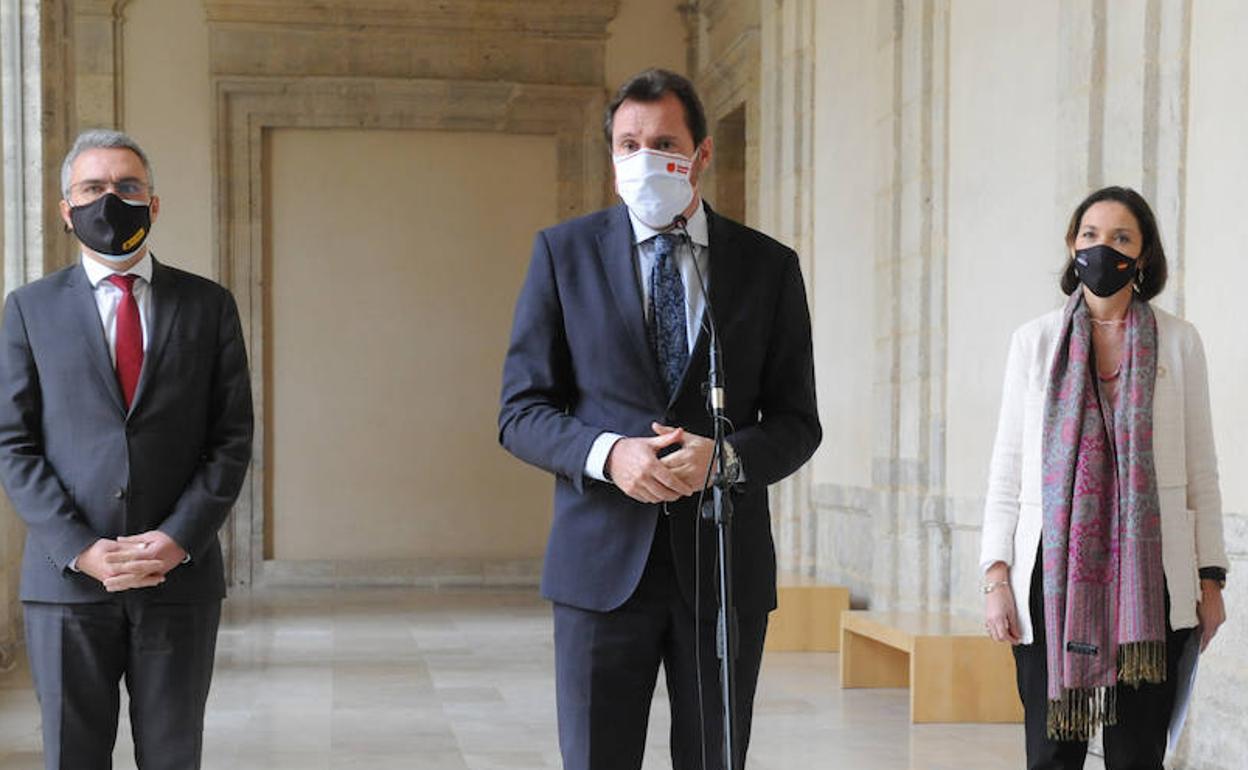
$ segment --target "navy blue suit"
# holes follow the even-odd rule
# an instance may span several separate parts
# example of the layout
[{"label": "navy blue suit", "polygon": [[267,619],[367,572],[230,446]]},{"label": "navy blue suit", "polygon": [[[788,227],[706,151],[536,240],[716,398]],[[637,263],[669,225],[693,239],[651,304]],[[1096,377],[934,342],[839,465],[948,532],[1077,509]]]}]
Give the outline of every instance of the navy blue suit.
[{"label": "navy blue suit", "polygon": [[[594,480],[583,471],[595,437],[607,430],[627,436],[651,436],[653,420],[708,437],[712,431],[705,398],[709,340],[704,323],[676,395],[668,399],[648,339],[629,215],[622,205],[556,225],[536,235],[529,271],[517,303],[512,336],[504,367],[499,427],[501,443],[515,456],[556,475],[554,514],[543,571],[542,592],[556,606],[556,664],[559,681],[561,743],[567,767],[639,767],[641,746],[632,751],[636,719],[621,710],[649,708],[644,691],[630,698],[611,696],[611,677],[601,678],[602,651],[583,650],[586,635],[603,635],[599,623],[622,617],[657,596],[692,609],[695,580],[700,579],[703,618],[714,618],[716,609],[714,528],[695,517],[695,497],[662,506],[635,501],[611,484]],[[767,612],[775,607],[775,563],[766,487],[794,472],[812,455],[821,438],[816,403],[809,314],[797,254],[766,236],[708,210],[710,295],[724,350],[726,412],[736,429],[729,435],[748,480],[735,495],[734,591],[742,621],[742,662],[751,681],[745,701],[752,700]],[[677,699],[686,697],[694,672],[673,682],[672,632],[693,634],[692,615],[687,624],[655,625],[657,655],[664,662],[673,699],[673,736],[673,758],[678,768],[677,742],[686,757],[696,754],[688,729],[687,707],[677,716]],[[610,701],[572,706],[564,701],[605,684]],[[701,575],[695,577],[695,529],[701,538]],[[621,639],[621,649],[648,649],[643,639]],[[645,677],[650,655],[622,683]],[[715,690],[713,645],[710,652],[708,690]],[[706,702],[707,718],[716,718],[714,700]],[[578,619],[561,627],[562,611]],[[713,635],[713,624],[703,623],[702,636]],[[584,687],[583,676],[596,680],[593,688]],[[634,618],[629,628],[647,626]],[[564,659],[582,655],[580,664]]]}]

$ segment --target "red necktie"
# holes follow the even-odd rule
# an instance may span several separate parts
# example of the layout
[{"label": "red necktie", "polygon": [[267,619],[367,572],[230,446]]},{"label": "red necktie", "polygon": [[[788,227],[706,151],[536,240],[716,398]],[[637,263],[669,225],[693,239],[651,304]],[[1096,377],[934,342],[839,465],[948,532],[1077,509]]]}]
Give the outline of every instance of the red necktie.
[{"label": "red necktie", "polygon": [[117,309],[115,335],[115,363],[118,380],[121,387],[126,408],[130,409],[139,378],[144,358],[142,330],[138,305],[133,293],[133,285],[138,276],[113,274],[108,277],[109,282],[121,289],[123,294]]}]

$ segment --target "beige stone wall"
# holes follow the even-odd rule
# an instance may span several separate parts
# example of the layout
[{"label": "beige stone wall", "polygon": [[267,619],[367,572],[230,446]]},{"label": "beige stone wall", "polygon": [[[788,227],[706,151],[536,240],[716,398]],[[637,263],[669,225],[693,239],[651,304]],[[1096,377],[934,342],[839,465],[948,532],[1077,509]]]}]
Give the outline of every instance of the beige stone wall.
[{"label": "beige stone wall", "polygon": [[[819,407],[826,437],[813,461],[811,478],[815,494],[836,488],[847,499],[857,489],[859,498],[872,485],[873,397],[876,339],[871,299],[875,295],[878,229],[876,219],[882,189],[891,177],[891,160],[875,138],[881,132],[892,132],[882,110],[888,101],[880,93],[881,78],[874,68],[877,39],[869,22],[874,0],[863,0],[821,7],[814,18],[815,80],[821,90],[814,102],[813,208],[814,212],[812,295]],[[861,597],[870,578],[871,554],[854,550],[863,544],[842,534],[856,526],[869,531],[872,522],[866,507],[841,503],[842,518],[823,514],[832,502],[816,496],[819,514],[812,512],[816,530],[816,569],[827,573],[836,564],[837,579],[853,587]]]},{"label": "beige stone wall", "polygon": [[[1054,42],[1059,21],[1056,4],[1039,3],[1020,8],[988,0],[957,4],[950,29],[949,174],[948,375],[951,397],[948,402],[947,450],[950,458],[948,492],[956,497],[981,497],[997,419],[991,406],[998,402],[1008,340],[1014,327],[1061,301],[1053,275],[1062,260],[1065,224],[1072,202],[1056,200],[1058,78],[1053,77],[1059,52]],[[1003,62],[1015,57],[1028,63],[1027,67],[983,67],[984,57]],[[1000,107],[1018,93],[1027,95],[1007,110]],[[984,38],[984,26],[1002,31]]]},{"label": "beige stone wall", "polygon": [[[513,275],[510,297],[490,306],[507,317],[520,280],[504,266],[526,261],[531,233],[538,227],[603,205],[607,157],[600,134],[606,25],[618,7],[611,2],[496,4],[493,13],[474,13],[460,6],[418,1],[379,15],[382,4],[351,5],[351,23],[345,23],[348,4],[334,2],[312,6],[282,0],[263,6],[221,1],[208,3],[210,70],[214,99],[218,276],[239,298],[251,349],[258,419],[257,459],[225,536],[236,583],[277,580],[455,581],[534,580],[545,526],[511,541],[508,553],[477,525],[497,512],[464,509],[446,498],[446,477],[412,474],[429,483],[414,496],[410,477],[389,478],[371,498],[386,497],[367,533],[390,530],[406,535],[384,544],[348,542],[336,556],[332,547],[340,538],[286,552],[303,558],[280,558],[281,528],[300,525],[274,515],[282,468],[301,467],[291,452],[307,448],[281,444],[278,421],[292,394],[273,387],[293,364],[278,360],[280,338],[270,336],[282,279],[269,276],[277,199],[269,195],[264,170],[271,160],[270,132],[292,129],[470,132],[545,139],[553,144],[553,165],[532,180],[484,172],[446,177],[438,191],[444,200],[471,199],[497,175],[495,206],[529,211],[506,201],[555,202],[542,216],[523,216],[525,235],[505,250],[494,242],[478,256],[498,261],[496,276]],[[487,391],[474,388],[473,425],[493,425],[498,372],[506,342],[506,320],[495,336],[465,338],[464,360],[493,362]],[[378,427],[358,429],[353,438],[402,443],[400,456],[421,445],[418,437],[393,435]],[[474,430],[469,441],[452,445],[458,459],[474,450],[501,459],[501,452]],[[365,229],[358,248],[387,254],[394,249],[385,230]],[[468,305],[454,305],[444,323],[473,328],[480,314]],[[512,502],[524,510],[549,510],[548,493],[535,497],[517,494]],[[414,514],[395,503],[423,494],[438,503]],[[380,185],[406,199],[419,198],[428,188],[399,189],[397,179]],[[369,365],[386,368],[390,352],[371,348],[364,352]],[[292,224],[310,228],[319,215],[302,212]],[[366,199],[375,192],[354,186],[343,194]],[[383,312],[403,314],[391,297]],[[433,222],[410,217],[407,223],[433,227]],[[459,210],[480,217],[479,210],[466,203]]]},{"label": "beige stone wall", "polygon": [[607,27],[608,36],[605,49],[605,87],[612,92],[629,77],[646,68],[659,67],[686,74],[686,40],[688,31],[677,3],[670,0],[624,0],[620,3],[619,12]]},{"label": "beige stone wall", "polygon": [[548,476],[517,462],[497,446],[496,404],[501,357],[508,337],[515,292],[523,279],[534,231],[551,223],[555,210],[555,145],[552,137],[460,132],[285,129],[269,135],[270,276],[268,473],[271,479],[272,557],[279,560],[532,559],[542,552],[549,523],[550,485]]},{"label": "beige stone wall", "polygon": [[1239,728],[1248,705],[1248,661],[1242,651],[1248,636],[1248,478],[1243,469],[1248,466],[1248,412],[1243,407],[1244,382],[1248,381],[1248,347],[1243,338],[1243,287],[1248,284],[1248,266],[1242,256],[1248,232],[1240,191],[1248,174],[1248,153],[1242,140],[1248,128],[1248,115],[1226,94],[1243,93],[1248,86],[1248,53],[1242,44],[1248,34],[1248,9],[1233,3],[1195,3],[1191,6],[1190,87],[1184,94],[1189,102],[1184,236],[1179,249],[1184,271],[1182,283],[1175,288],[1182,298],[1185,314],[1201,331],[1209,363],[1212,402],[1225,511],[1236,514],[1227,520],[1227,537],[1233,563],[1227,602],[1230,620],[1209,654],[1204,657],[1189,731],[1183,753],[1188,768],[1234,769],[1248,764],[1248,736]]},{"label": "beige stone wall", "polygon": [[[795,0],[781,3],[760,3],[757,10],[721,3],[713,5],[708,20],[711,51],[726,38],[722,29],[735,24],[748,31],[752,19],[757,18],[756,53],[744,54],[752,48],[749,32],[733,37],[732,49],[741,51],[738,68],[757,55],[758,73],[744,82],[757,94],[745,101],[756,106],[756,112],[746,118],[757,127],[752,139],[758,146],[757,155],[747,155],[747,178],[757,179],[757,194],[747,197],[747,211],[754,213],[754,225],[797,250],[810,299],[817,284],[813,243],[815,215],[813,175],[815,80],[814,24],[818,3],[813,0]],[[811,469],[809,465],[771,489],[772,526],[780,562],[787,569],[807,573],[814,571],[818,556],[817,522],[811,498]],[[755,176],[748,171],[752,164],[757,170]]]},{"label": "beige stone wall", "polygon": [[819,247],[813,296],[818,309],[814,330],[818,357],[817,380],[821,417],[842,429],[839,437],[824,442],[814,459],[813,482],[869,487],[872,469],[869,454],[860,450],[871,443],[871,413],[861,407],[871,399],[873,335],[868,331],[869,317],[861,317],[860,299],[874,292],[873,219],[877,188],[888,170],[874,148],[879,104],[874,74],[870,66],[876,43],[860,26],[874,0],[833,4],[816,16],[815,38],[818,42],[815,78],[825,89],[815,101],[815,134],[818,142],[814,169],[814,241]]},{"label": "beige stone wall", "polygon": [[208,31],[203,4],[197,0],[130,0],[125,10],[123,45],[124,79],[123,127],[143,145],[152,163],[163,208],[151,240],[153,252],[164,262],[210,278],[215,273],[213,236],[212,121],[213,106],[209,78]]}]

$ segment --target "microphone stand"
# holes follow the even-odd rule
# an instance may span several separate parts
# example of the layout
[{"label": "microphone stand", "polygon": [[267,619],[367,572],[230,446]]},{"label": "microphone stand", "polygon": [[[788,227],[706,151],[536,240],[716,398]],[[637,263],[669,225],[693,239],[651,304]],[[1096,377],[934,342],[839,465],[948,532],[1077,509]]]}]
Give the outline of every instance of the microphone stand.
[{"label": "microphone stand", "polygon": [[738,628],[732,581],[732,535],[733,503],[730,495],[732,482],[724,473],[724,426],[727,421],[721,345],[706,282],[698,265],[684,216],[677,216],[673,223],[687,246],[697,272],[704,301],[709,330],[709,375],[708,408],[713,421],[713,474],[711,499],[704,502],[700,515],[715,524],[717,537],[719,609],[716,628],[717,657],[720,661],[720,685],[723,710],[723,737],[724,769],[739,770],[736,755],[738,731],[736,716],[736,678],[735,665],[738,649]]}]

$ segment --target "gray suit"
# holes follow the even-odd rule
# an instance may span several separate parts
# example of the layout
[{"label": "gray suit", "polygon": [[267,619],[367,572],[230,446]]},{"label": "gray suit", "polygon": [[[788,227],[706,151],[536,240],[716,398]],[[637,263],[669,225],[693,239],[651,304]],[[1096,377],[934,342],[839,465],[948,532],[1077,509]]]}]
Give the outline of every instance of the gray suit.
[{"label": "gray suit", "polygon": [[[107,768],[115,731],[118,681],[124,674],[130,691],[139,767],[197,767],[204,701],[207,693],[221,599],[226,591],[218,532],[240,490],[250,458],[253,425],[250,382],[237,308],[228,291],[207,279],[154,263],[148,349],[132,407],[126,412],[91,287],[80,264],[15,290],[6,301],[0,339],[0,477],[27,529],[21,587],[32,666],[44,714],[45,755],[48,767]],[[172,570],[161,586],[109,595],[94,578],[67,569],[70,562],[96,539],[153,530],[162,529],[189,553],[191,561]]]}]

